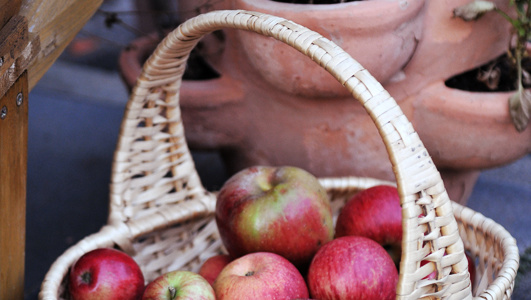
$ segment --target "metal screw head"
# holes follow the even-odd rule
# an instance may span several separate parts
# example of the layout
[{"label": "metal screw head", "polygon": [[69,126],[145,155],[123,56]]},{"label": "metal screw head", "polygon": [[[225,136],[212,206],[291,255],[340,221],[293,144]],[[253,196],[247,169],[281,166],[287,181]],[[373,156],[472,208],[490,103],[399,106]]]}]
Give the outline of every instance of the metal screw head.
[{"label": "metal screw head", "polygon": [[7,108],[8,107],[4,106],[0,109],[0,119],[4,120],[6,118],[7,114]]},{"label": "metal screw head", "polygon": [[17,106],[21,106],[23,102],[23,95],[21,92],[17,94],[16,100],[16,104]]}]

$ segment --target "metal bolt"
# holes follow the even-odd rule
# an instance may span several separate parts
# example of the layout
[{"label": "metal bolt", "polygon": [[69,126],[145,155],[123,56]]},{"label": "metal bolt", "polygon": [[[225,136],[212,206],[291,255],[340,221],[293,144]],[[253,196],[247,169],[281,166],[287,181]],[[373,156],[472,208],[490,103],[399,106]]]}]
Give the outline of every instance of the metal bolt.
[{"label": "metal bolt", "polygon": [[23,102],[23,96],[22,92],[21,92],[17,94],[16,100],[16,104],[17,106],[21,106]]},{"label": "metal bolt", "polygon": [[5,106],[3,106],[0,111],[0,119],[4,120],[6,118],[7,114],[7,107]]}]

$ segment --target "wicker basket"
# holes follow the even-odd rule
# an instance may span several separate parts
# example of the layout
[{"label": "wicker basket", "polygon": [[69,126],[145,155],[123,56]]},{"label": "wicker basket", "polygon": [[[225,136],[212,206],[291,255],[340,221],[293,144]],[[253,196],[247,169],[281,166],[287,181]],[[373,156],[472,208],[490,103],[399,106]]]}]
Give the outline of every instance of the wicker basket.
[{"label": "wicker basket", "polygon": [[[397,299],[470,299],[474,295],[481,299],[510,299],[519,262],[519,255],[515,239],[501,226],[470,209],[450,201],[439,173],[418,136],[396,102],[366,70],[339,47],[319,34],[285,19],[256,12],[242,11],[216,11],[198,16],[182,24],[164,39],[146,63],[128,102],[114,159],[110,199],[110,210],[108,222],[100,231],[85,238],[70,248],[53,263],[45,278],[39,295],[40,299],[69,299],[65,294],[66,278],[70,266],[84,253],[99,247],[117,247],[132,255],[140,265],[148,281],[170,270],[181,269],[196,271],[205,259],[224,250],[218,234],[213,214],[216,200],[215,192],[207,191],[202,185],[186,142],[179,107],[179,91],[188,56],[201,37],[213,31],[228,28],[248,30],[277,39],[295,48],[312,59],[329,72],[359,100],[373,119],[386,146],[396,177],[403,210],[403,238]],[[358,191],[383,182],[374,178],[320,178],[331,198],[335,217],[349,196]],[[477,277],[475,283],[470,284],[465,249],[476,259]],[[438,275],[436,280],[422,280],[435,269]],[[421,259],[433,262],[420,267]]]}]

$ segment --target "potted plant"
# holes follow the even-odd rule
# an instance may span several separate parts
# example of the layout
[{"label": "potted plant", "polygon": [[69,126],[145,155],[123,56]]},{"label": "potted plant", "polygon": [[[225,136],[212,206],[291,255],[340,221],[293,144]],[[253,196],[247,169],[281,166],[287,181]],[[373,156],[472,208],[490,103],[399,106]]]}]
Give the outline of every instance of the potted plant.
[{"label": "potted plant", "polygon": [[491,11],[496,11],[508,21],[513,27],[514,42],[512,39],[507,53],[486,64],[486,70],[480,70],[476,77],[489,89],[495,91],[517,89],[508,100],[510,113],[515,127],[518,131],[524,131],[527,127],[530,120],[531,110],[531,92],[528,91],[531,86],[531,69],[529,66],[529,41],[531,37],[531,0],[511,0],[510,2],[514,9],[515,15],[514,17],[496,6],[495,2],[489,1],[477,0],[465,5],[459,7],[454,10],[454,15],[461,18],[466,21],[472,21],[479,18],[484,14]]},{"label": "potted plant", "polygon": [[[503,53],[509,41],[510,26],[500,15],[490,14],[475,22],[466,22],[453,16],[453,9],[469,2],[469,0],[435,1],[415,0],[358,1],[330,4],[304,4],[265,0],[225,0],[218,3],[215,9],[241,9],[264,12],[291,20],[322,34],[344,49],[378,79],[397,101],[426,145],[443,177],[447,189],[452,199],[465,204],[481,170],[506,164],[528,153],[531,148],[531,129],[517,132],[512,125],[506,103],[506,95],[467,92],[445,86],[447,79],[484,63]],[[185,80],[181,89],[181,103],[187,139],[191,148],[220,151],[230,173],[250,165],[263,164],[281,165],[288,164],[302,167],[318,176],[366,176],[390,180],[394,178],[384,145],[376,134],[376,128],[361,106],[351,99],[347,91],[324,72],[294,50],[272,39],[224,29],[222,39],[214,39],[203,47],[205,60],[219,74],[204,80]],[[507,1],[497,0],[497,7],[508,8]]]}]

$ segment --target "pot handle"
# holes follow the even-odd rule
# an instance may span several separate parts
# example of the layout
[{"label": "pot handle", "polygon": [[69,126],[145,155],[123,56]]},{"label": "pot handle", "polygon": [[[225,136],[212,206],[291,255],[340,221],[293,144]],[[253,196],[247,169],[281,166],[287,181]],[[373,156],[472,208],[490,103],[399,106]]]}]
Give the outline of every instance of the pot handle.
[{"label": "pot handle", "polygon": [[243,97],[243,90],[241,81],[236,80],[229,75],[221,75],[219,78],[203,80],[183,80],[180,92],[181,94],[180,106],[183,108],[192,108],[219,107],[228,104],[242,103]]},{"label": "pot handle", "polygon": [[[181,194],[185,205],[189,199],[207,196],[211,200],[216,198],[202,187],[185,139],[179,104],[183,75],[189,54],[203,36],[213,31],[225,28],[232,28],[251,31],[280,40],[308,56],[331,74],[352,93],[372,118],[386,146],[396,179],[401,201],[403,230],[402,254],[397,294],[397,299],[417,299],[425,297],[444,298],[450,296],[460,299],[472,299],[471,286],[463,243],[459,234],[451,203],[440,175],[422,142],[413,127],[396,102],[375,78],[348,54],[332,42],[321,35],[289,20],[257,12],[237,10],[226,10],[206,13],[190,19],[182,24],[165,38],[145,64],[130,97],[122,125],[114,162],[111,192],[111,216],[116,213],[121,218],[136,218],[140,207],[144,210],[141,214],[149,214],[151,200],[156,199],[162,206],[164,201],[157,199],[171,190],[173,194]],[[438,273],[437,278],[428,282],[422,279],[433,271],[433,265]],[[213,210],[214,202],[203,201],[206,210]],[[434,263],[420,267],[421,260],[427,260]],[[161,210],[155,206],[151,211]],[[163,200],[170,201],[166,195]]]}]

